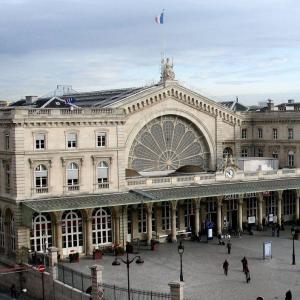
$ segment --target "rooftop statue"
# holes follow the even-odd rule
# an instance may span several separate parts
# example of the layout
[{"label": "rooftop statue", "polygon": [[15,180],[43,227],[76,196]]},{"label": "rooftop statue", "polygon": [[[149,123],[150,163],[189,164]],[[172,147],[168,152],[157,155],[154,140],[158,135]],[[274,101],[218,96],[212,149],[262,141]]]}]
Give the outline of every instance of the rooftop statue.
[{"label": "rooftop statue", "polygon": [[162,81],[170,80],[174,80],[175,78],[175,74],[173,70],[173,63],[171,63],[169,58],[166,58],[166,60],[164,59],[162,59],[161,64],[162,68],[161,75]]}]

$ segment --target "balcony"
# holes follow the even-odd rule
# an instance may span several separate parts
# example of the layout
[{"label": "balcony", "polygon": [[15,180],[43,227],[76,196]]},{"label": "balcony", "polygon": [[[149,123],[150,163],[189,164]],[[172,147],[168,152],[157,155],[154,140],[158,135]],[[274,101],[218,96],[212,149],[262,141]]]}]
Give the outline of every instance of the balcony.
[{"label": "balcony", "polygon": [[64,186],[65,193],[66,192],[75,192],[80,190],[80,185],[66,185],[68,186]]},{"label": "balcony", "polygon": [[49,188],[47,187],[36,187],[32,189],[33,193],[36,194],[45,194],[49,192]]},{"label": "balcony", "polygon": [[109,185],[111,185],[107,182],[103,182],[105,183],[100,183],[96,184],[98,190],[99,189],[109,189]]}]

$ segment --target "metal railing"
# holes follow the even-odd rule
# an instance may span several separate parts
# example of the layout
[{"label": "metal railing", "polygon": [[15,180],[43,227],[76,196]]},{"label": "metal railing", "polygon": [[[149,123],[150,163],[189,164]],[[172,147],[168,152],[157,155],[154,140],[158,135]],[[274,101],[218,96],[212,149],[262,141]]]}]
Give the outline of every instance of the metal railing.
[{"label": "metal railing", "polygon": [[[57,264],[57,279],[65,284],[77,289],[85,293],[91,293],[92,280],[91,276],[74,270],[60,264]],[[102,283],[98,286],[103,292],[105,300],[128,300],[128,289],[124,287],[119,287],[115,285],[111,285]],[[132,300],[160,300],[171,299],[171,295],[168,293],[163,293],[143,290],[135,289],[130,289],[130,295]]]}]

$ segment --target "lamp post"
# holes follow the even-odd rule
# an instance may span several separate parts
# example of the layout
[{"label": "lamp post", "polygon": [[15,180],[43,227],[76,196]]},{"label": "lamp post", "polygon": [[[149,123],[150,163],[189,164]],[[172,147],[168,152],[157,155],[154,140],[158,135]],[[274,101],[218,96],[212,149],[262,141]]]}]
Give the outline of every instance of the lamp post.
[{"label": "lamp post", "polygon": [[178,246],[178,252],[180,256],[180,281],[184,282],[182,281],[184,281],[183,278],[182,261],[182,256],[184,252],[184,246],[182,245],[182,241],[180,241],[180,244]]},{"label": "lamp post", "polygon": [[295,237],[295,233],[296,233],[294,228],[292,228],[292,232],[291,230],[293,241],[293,245],[292,260],[292,265],[296,265],[295,256],[295,243],[294,245]]},{"label": "lamp post", "polygon": [[117,266],[120,265],[120,261],[122,261],[125,265],[126,263],[127,270],[127,274],[128,296],[128,300],[131,300],[130,293],[130,278],[129,267],[131,263],[135,261],[137,265],[138,264],[143,264],[144,262],[140,256],[136,256],[130,259],[127,250],[126,255],[126,260],[125,260],[121,258],[115,257],[115,259],[112,263],[113,266]]}]

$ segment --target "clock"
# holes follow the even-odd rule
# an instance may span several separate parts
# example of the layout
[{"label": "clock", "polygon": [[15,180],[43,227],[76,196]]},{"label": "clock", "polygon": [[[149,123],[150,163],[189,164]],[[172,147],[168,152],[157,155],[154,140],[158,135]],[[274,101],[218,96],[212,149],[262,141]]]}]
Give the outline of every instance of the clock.
[{"label": "clock", "polygon": [[233,168],[226,168],[225,171],[225,177],[229,179],[231,179],[235,176],[234,175],[235,172]]}]

